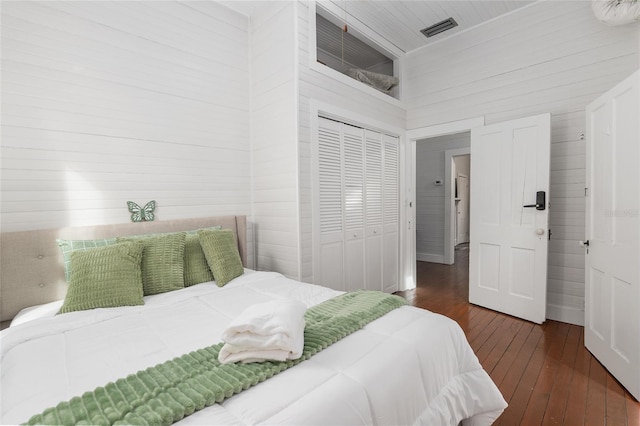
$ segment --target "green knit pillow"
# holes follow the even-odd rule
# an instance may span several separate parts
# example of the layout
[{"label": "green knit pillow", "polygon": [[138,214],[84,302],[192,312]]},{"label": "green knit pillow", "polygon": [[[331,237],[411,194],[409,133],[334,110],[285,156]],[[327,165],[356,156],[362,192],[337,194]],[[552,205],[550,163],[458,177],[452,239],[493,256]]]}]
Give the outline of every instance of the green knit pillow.
[{"label": "green knit pillow", "polygon": [[[208,265],[197,236],[199,229],[186,231],[184,255],[184,287],[211,281],[214,279]],[[168,233],[157,233],[153,234],[144,234],[131,236],[129,237],[146,238],[154,236],[169,235]],[[211,229],[218,230],[222,227],[220,225],[202,229]]]},{"label": "green knit pillow", "polygon": [[185,241],[184,262],[184,286],[186,287],[205,282],[213,281],[214,279],[208,264],[197,234],[188,234]]},{"label": "green knit pillow", "polygon": [[[199,241],[197,234],[198,230],[186,231],[186,234],[184,260],[184,283],[185,287],[206,282],[213,281],[214,279]],[[220,225],[203,229],[216,230],[222,229]]]},{"label": "green knit pillow", "polygon": [[73,251],[70,255],[71,272],[68,290],[59,313],[64,313],[89,309],[139,305],[143,304],[143,291],[141,271],[140,267],[144,248],[143,244],[136,242],[124,242],[111,245],[83,250]]},{"label": "green knit pillow", "polygon": [[198,236],[208,264],[211,271],[218,286],[222,287],[233,279],[243,274],[244,271],[242,262],[238,251],[237,242],[235,235],[232,230],[199,230]]},{"label": "green knit pillow", "polygon": [[65,275],[65,280],[69,283],[70,273],[70,257],[72,252],[81,250],[85,250],[89,248],[102,247],[116,243],[115,237],[110,239],[84,240],[75,240],[55,239],[61,249],[64,261]]},{"label": "green knit pillow", "polygon": [[178,233],[163,234],[144,236],[117,237],[117,242],[126,241],[139,241],[144,244],[144,248],[141,266],[144,295],[151,295],[184,288],[184,253],[186,232],[176,232]]}]

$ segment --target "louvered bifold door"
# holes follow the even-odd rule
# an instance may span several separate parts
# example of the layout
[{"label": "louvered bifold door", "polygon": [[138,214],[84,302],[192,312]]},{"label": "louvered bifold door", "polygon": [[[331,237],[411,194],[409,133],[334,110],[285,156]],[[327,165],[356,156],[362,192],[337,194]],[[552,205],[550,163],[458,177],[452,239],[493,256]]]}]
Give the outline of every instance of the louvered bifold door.
[{"label": "louvered bifold door", "polygon": [[383,251],[382,255],[383,285],[383,291],[388,292],[393,292],[398,290],[399,262],[399,138],[382,134],[383,152]]},{"label": "louvered bifold door", "polygon": [[366,289],[383,291],[383,264],[382,260],[383,248],[383,155],[382,134],[371,130],[365,130],[365,216],[366,220],[365,235],[366,257]]},{"label": "louvered bifold door", "polygon": [[342,124],[334,121],[319,117],[318,136],[318,187],[319,229],[319,263],[316,272],[316,283],[328,287],[338,290],[345,290],[344,277],[344,254],[343,197],[341,141],[342,139]]},{"label": "louvered bifold door", "polygon": [[316,283],[331,288],[348,291],[366,289],[392,292],[398,290],[399,244],[399,180],[398,176],[399,152],[398,138],[325,118],[319,117],[317,159],[318,184],[315,190],[318,211],[316,248],[314,252],[314,274]]},{"label": "louvered bifold door", "polygon": [[343,123],[343,177],[345,244],[345,290],[350,291],[365,288],[365,258],[364,199],[364,129]]}]

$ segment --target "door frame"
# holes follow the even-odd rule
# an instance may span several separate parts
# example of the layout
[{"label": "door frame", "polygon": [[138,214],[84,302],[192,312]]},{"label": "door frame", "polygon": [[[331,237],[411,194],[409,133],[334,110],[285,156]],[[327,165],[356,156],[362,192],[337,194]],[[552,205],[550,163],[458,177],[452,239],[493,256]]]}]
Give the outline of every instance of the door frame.
[{"label": "door frame", "polygon": [[[444,231],[444,252],[443,263],[449,265],[454,264],[455,257],[454,253],[455,249],[456,216],[455,199],[453,195],[455,192],[455,181],[454,170],[452,163],[455,157],[466,155],[470,155],[471,152],[470,147],[464,148],[445,150],[445,192]],[[458,133],[465,133],[463,132],[455,132]]]},{"label": "door frame", "polygon": [[[416,142],[419,140],[440,136],[471,131],[471,129],[485,125],[485,117],[481,116],[468,119],[407,130],[405,138],[407,144],[405,164],[405,168],[406,172],[401,172],[401,177],[406,179],[404,187],[406,188],[407,206],[402,216],[404,223],[408,223],[408,233],[405,243],[405,248],[407,267],[407,279],[411,280],[414,288],[416,284],[417,275],[416,270],[417,263],[416,256],[416,211],[415,207],[416,197],[415,193],[416,183]],[[445,232],[445,239],[447,234],[451,237],[450,233]],[[448,221],[452,221],[449,216]],[[446,214],[444,219],[447,220]]]}]

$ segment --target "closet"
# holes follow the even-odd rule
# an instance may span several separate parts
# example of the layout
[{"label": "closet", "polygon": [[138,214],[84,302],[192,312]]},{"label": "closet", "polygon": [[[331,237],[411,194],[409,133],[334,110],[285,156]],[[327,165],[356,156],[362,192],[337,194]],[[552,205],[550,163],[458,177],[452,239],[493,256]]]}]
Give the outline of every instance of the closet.
[{"label": "closet", "polygon": [[348,291],[363,289],[391,292],[398,290],[399,241],[398,174],[399,138],[382,133],[318,116],[318,134],[315,159],[315,165],[317,180],[314,186],[316,220],[314,269],[315,283],[335,289]]}]

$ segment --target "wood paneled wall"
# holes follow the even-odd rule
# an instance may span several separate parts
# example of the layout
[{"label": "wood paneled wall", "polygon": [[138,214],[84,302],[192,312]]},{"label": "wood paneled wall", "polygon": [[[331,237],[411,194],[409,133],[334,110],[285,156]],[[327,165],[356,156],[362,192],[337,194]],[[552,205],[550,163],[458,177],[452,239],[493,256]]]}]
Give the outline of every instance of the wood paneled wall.
[{"label": "wood paneled wall", "polygon": [[295,28],[295,3],[287,1],[274,2],[262,7],[251,18],[251,160],[253,179],[253,203],[258,269],[276,271],[295,279],[300,279],[299,260],[297,133],[297,91]]},{"label": "wood paneled wall", "polygon": [[589,1],[536,2],[536,3],[478,27],[409,54],[407,60],[407,128],[411,129],[485,115],[487,124],[545,112],[552,113],[552,133],[550,191],[550,224],[553,234],[549,247],[548,292],[548,318],[579,324],[583,323],[584,277],[584,254],[577,242],[584,238],[585,216],[584,208],[585,164],[585,146],[581,136],[585,130],[585,107],[589,102],[632,73],[638,66],[637,26],[608,27],[596,20],[591,13]]},{"label": "wood paneled wall", "polygon": [[248,18],[214,2],[2,2],[2,189],[2,231],[10,231],[78,225],[118,223],[130,221],[125,201],[132,200],[142,205],[153,198],[157,201],[157,220],[228,214],[251,214],[250,113]]},{"label": "wood paneled wall", "polygon": [[489,123],[546,112],[552,112],[551,217],[552,237],[549,260],[549,317],[578,324],[582,317],[584,289],[583,251],[576,242],[584,236],[584,106],[639,66],[637,26],[608,27],[594,20],[587,1],[538,2],[503,17],[410,53],[406,61],[404,106],[390,103],[309,68],[308,2],[271,2],[251,19],[214,2],[3,2],[2,7],[2,67],[1,226],[6,231],[129,221],[125,201],[158,200],[157,220],[224,214],[254,214],[259,269],[273,269],[306,281],[313,281],[311,129],[310,100],[333,105],[396,128],[411,129],[484,115]]}]

